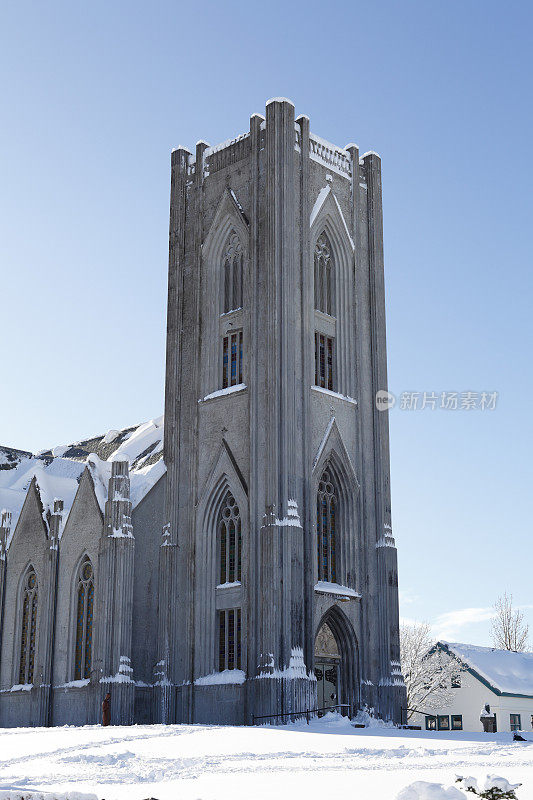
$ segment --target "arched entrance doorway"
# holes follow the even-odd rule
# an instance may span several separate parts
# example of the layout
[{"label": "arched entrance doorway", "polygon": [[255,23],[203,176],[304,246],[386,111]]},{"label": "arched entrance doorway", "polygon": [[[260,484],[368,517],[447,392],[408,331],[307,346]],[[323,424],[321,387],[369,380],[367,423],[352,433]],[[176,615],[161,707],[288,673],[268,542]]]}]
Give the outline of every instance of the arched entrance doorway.
[{"label": "arched entrance doorway", "polygon": [[323,708],[338,704],[340,677],[341,658],[335,638],[331,629],[325,621],[318,632],[315,643],[315,674],[317,681],[317,708]]},{"label": "arched entrance doorway", "polygon": [[315,642],[314,660],[317,683],[317,707],[322,708],[342,704],[341,713],[351,716],[356,713],[359,702],[359,664],[358,643],[351,624],[346,615],[335,605],[324,616],[319,624]]}]

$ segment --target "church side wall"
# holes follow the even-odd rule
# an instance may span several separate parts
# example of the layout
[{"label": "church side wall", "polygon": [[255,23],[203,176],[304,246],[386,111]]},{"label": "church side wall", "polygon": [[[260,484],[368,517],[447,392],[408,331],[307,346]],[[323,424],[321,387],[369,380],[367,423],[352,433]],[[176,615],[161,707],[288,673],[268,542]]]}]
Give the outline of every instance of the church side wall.
[{"label": "church side wall", "polygon": [[[49,544],[41,514],[42,507],[32,482],[7,555],[7,564],[5,590],[5,604],[3,624],[1,658],[0,725],[8,727],[24,725],[31,726],[38,725],[40,717],[40,695],[39,686],[43,678],[45,638],[48,634],[43,623],[47,590],[47,572],[49,553]],[[34,568],[38,582],[38,602],[33,687],[25,690],[11,691],[11,687],[19,685],[18,671],[20,656],[22,580],[30,563]]]},{"label": "church side wall", "polygon": [[[103,528],[103,518],[95,497],[91,479],[85,473],[82,480],[63,532],[59,547],[59,563],[53,669],[53,687],[75,680],[75,669],[74,660],[76,625],[76,603],[77,573],[83,557],[87,555],[91,562],[95,579],[95,600],[97,601],[99,590],[98,561],[98,547]],[[98,679],[97,669],[98,653],[93,649],[92,658],[93,681]],[[95,630],[102,621],[95,616],[93,624],[93,641],[96,641]]]}]

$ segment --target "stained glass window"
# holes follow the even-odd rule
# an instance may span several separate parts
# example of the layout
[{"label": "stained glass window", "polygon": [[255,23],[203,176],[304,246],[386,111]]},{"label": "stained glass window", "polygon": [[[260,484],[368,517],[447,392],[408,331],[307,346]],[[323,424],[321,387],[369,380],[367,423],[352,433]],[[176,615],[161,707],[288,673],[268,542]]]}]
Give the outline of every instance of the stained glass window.
[{"label": "stained glass window", "polygon": [[335,342],[334,338],[315,332],[315,385],[331,390],[335,390],[334,363],[334,358]]},{"label": "stained glass window", "polygon": [[336,540],[337,536],[336,523],[337,496],[330,472],[327,468],[321,476],[317,496],[317,546],[318,580],[333,582],[337,582],[336,563]]},{"label": "stained glass window", "polygon": [[222,371],[223,375],[222,388],[227,388],[231,386],[237,385],[243,382],[243,336],[242,331],[237,331],[223,337],[222,358]]},{"label": "stained glass window", "polygon": [[314,257],[314,265],[315,309],[323,312],[331,316],[335,316],[335,284],[334,261],[331,246],[328,237],[324,231],[318,238],[315,246]]},{"label": "stained glass window", "polygon": [[242,544],[241,518],[239,508],[232,494],[228,492],[221,507],[217,527],[219,554],[219,584],[232,583],[241,580]]},{"label": "stained glass window", "polygon": [[241,609],[230,609],[218,611],[219,619],[219,671],[237,669],[241,669]]},{"label": "stained glass window", "polygon": [[223,314],[242,307],[243,259],[244,261],[243,249],[239,238],[236,232],[232,230],[229,235],[223,257],[222,261],[223,265],[223,282],[224,286],[223,305]]},{"label": "stained glass window", "polygon": [[75,658],[74,667],[74,680],[90,678],[92,655],[93,619],[94,601],[94,578],[92,564],[88,558],[81,563],[78,575],[77,588],[77,602]]},{"label": "stained glass window", "polygon": [[19,668],[19,684],[29,684],[33,683],[34,672],[37,614],[38,584],[36,574],[31,565],[28,569],[23,586],[22,611],[22,621],[20,655]]}]

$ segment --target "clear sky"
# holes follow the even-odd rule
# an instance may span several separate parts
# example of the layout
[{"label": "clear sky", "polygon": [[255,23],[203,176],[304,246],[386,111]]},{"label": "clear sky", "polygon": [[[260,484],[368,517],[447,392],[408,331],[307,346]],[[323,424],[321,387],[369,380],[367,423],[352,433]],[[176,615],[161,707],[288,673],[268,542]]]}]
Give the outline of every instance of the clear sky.
[{"label": "clear sky", "polygon": [[294,101],[297,113],[310,115],[312,131],[342,146],[352,141],[382,154],[383,168],[390,391],[395,392],[498,391],[496,410],[391,410],[393,522],[399,553],[402,616],[432,621],[437,636],[488,645],[488,619],[494,598],[507,588],[533,621],[531,346],[532,242],[532,95],[533,8],[530,2],[478,0],[351,2],[181,3],[161,2],[32,2],[7,0],[0,11],[0,74],[2,78],[0,141],[0,443],[35,451],[160,416],[163,405],[170,150],[181,143],[192,149],[199,138],[214,144],[247,130],[252,112],[263,112],[266,99],[283,94]]}]

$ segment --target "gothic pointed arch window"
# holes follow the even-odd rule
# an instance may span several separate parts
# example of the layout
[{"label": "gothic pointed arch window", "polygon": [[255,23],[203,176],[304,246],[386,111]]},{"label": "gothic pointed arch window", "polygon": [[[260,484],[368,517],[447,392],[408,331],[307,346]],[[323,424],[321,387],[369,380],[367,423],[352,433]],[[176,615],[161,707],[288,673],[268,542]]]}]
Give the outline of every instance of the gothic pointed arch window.
[{"label": "gothic pointed arch window", "polygon": [[240,511],[235,499],[232,494],[228,491],[222,503],[218,518],[217,530],[219,565],[219,584],[241,582],[242,546],[242,536]]},{"label": "gothic pointed arch window", "polygon": [[319,236],[315,244],[314,257],[314,276],[315,298],[315,309],[327,314],[331,316],[335,316],[335,266],[332,248],[327,234],[324,230]]},{"label": "gothic pointed arch window", "polygon": [[338,495],[331,469],[326,467],[319,482],[317,497],[317,547],[318,581],[337,582],[337,544],[339,540],[338,522],[339,518]]},{"label": "gothic pointed arch window", "polygon": [[94,575],[91,560],[87,557],[81,562],[78,572],[76,583],[76,633],[74,667],[74,680],[86,679],[90,677],[92,657],[93,621],[94,599]]},{"label": "gothic pointed arch window", "polygon": [[23,582],[22,597],[21,637],[19,667],[19,684],[32,684],[34,676],[35,652],[37,620],[38,582],[34,568],[29,566]]},{"label": "gothic pointed arch window", "polygon": [[244,254],[242,244],[238,235],[232,228],[227,239],[222,258],[223,272],[223,288],[222,313],[226,313],[241,308],[243,303],[243,266]]}]

